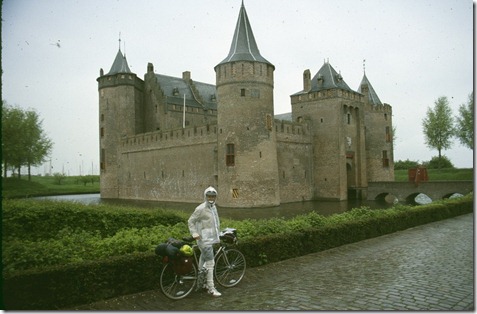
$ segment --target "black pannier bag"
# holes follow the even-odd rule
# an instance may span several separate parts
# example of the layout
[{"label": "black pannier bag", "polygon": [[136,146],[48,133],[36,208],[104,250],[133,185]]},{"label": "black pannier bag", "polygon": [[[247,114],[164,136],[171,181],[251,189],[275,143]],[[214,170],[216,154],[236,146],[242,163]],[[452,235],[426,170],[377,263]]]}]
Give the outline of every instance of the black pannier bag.
[{"label": "black pannier bag", "polygon": [[170,259],[175,259],[181,255],[180,252],[179,248],[178,248],[173,245],[169,243],[162,243],[157,246],[155,250],[155,253],[160,256],[166,257],[166,256]]}]

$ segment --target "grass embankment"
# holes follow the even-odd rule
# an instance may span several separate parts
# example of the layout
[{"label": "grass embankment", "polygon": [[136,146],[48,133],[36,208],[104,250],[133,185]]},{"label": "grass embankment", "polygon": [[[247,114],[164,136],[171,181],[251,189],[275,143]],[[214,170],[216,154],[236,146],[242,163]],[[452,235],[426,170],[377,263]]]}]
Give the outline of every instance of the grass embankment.
[{"label": "grass embankment", "polygon": [[[157,288],[158,279],[161,268],[161,258],[154,254],[154,247],[171,236],[178,238],[188,234],[187,217],[170,210],[147,210],[120,208],[112,206],[88,205],[66,202],[23,200],[2,200],[3,214],[2,227],[4,298],[5,308],[9,310],[52,310]],[[326,217],[313,212],[289,219],[275,218],[264,220],[250,220],[237,221],[223,218],[221,225],[238,229],[239,248],[245,255],[248,268],[324,250],[455,216],[473,212],[473,194],[460,198],[437,201],[427,205],[415,206],[398,205],[392,208],[372,210],[365,207]]]},{"label": "grass embankment", "polygon": [[26,175],[20,179],[11,177],[9,178],[2,178],[2,199],[19,198],[25,198],[37,196],[63,195],[70,194],[76,194],[99,193],[100,191],[99,176],[65,176],[59,184],[58,179],[53,176],[31,176],[31,182]]},{"label": "grass embankment", "polygon": [[[448,168],[444,169],[427,169],[428,177],[429,181],[454,181],[469,180],[473,180],[473,174],[474,176],[473,168],[465,168],[455,169]],[[408,170],[395,170],[395,181],[401,182],[404,181],[408,181]]]}]

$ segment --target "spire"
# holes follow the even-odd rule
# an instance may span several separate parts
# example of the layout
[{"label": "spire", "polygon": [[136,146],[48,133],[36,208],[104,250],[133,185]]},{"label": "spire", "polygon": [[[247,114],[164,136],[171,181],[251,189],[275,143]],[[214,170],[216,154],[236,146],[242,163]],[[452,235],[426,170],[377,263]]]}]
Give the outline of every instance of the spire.
[{"label": "spire", "polygon": [[230,62],[239,61],[257,61],[267,63],[273,66],[271,63],[261,56],[253,34],[243,1],[242,2],[232,42],[228,56],[222,61],[219,64]]},{"label": "spire", "polygon": [[119,35],[119,49],[112,66],[110,70],[106,75],[111,75],[119,73],[132,73],[128,65],[126,58],[126,56],[122,54],[121,49],[121,43],[120,32]]},{"label": "spire", "polygon": [[369,102],[373,105],[382,105],[382,103],[377,95],[377,94],[368,79],[365,73],[364,74],[362,80],[358,89],[358,92],[368,96]]}]

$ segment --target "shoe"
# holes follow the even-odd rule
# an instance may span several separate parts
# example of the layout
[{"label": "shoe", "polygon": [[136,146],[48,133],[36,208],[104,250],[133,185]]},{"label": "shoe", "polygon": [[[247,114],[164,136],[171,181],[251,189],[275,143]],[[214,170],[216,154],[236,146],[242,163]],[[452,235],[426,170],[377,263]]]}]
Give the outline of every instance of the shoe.
[{"label": "shoe", "polygon": [[208,288],[208,293],[213,296],[216,297],[218,297],[222,295],[221,293],[217,291],[215,287],[211,287],[213,288]]}]

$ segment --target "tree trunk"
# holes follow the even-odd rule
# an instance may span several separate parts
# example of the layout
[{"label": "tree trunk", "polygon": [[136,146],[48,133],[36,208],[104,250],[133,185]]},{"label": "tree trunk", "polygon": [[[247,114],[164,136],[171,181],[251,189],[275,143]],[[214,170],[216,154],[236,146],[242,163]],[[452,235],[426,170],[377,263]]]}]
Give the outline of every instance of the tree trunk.
[{"label": "tree trunk", "polygon": [[28,163],[28,181],[31,181],[31,165],[32,164]]},{"label": "tree trunk", "polygon": [[439,147],[438,152],[438,168],[440,171],[442,162],[441,155],[441,150]]}]

